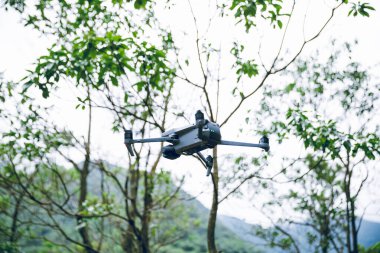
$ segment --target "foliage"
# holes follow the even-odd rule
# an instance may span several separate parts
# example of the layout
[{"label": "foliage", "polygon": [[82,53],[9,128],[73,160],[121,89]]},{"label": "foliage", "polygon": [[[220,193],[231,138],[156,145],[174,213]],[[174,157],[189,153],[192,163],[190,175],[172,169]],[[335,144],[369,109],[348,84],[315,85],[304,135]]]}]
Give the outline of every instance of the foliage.
[{"label": "foliage", "polygon": [[377,243],[370,247],[366,249],[365,249],[362,247],[361,247],[359,252],[362,253],[375,253],[380,252],[380,242]]},{"label": "foliage", "polygon": [[351,9],[348,14],[350,17],[351,13],[353,16],[357,16],[359,14],[366,17],[369,17],[369,11],[373,11],[376,9],[373,7],[369,5],[371,4],[367,3],[363,3],[360,2],[356,3],[352,3],[352,5]]},{"label": "foliage", "polygon": [[77,38],[73,39],[70,44],[49,50],[49,55],[40,57],[33,73],[25,84],[25,90],[35,83],[42,91],[45,98],[49,96],[49,86],[52,86],[62,78],[73,78],[78,86],[87,84],[98,90],[103,90],[108,82],[118,87],[120,77],[127,75],[127,71],[134,73],[139,76],[139,80],[134,84],[139,92],[145,87],[150,87],[159,91],[163,91],[166,80],[170,80],[173,71],[165,65],[165,52],[145,43],[136,43],[134,37],[124,38],[113,33],[115,32],[108,32],[102,37],[97,37],[94,31],[90,31],[89,33]]},{"label": "foliage", "polygon": [[[377,112],[379,99],[378,92],[380,87],[373,83],[368,72],[357,63],[351,60],[351,45],[345,44],[342,51],[335,52],[323,63],[317,60],[318,56],[307,61],[299,60],[295,66],[295,70],[287,72],[294,78],[284,89],[268,88],[266,92],[267,97],[263,100],[263,110],[260,115],[266,118],[274,117],[272,125],[264,133],[276,134],[278,143],[285,145],[287,138],[297,138],[302,143],[307,155],[285,160],[289,165],[283,165],[280,173],[291,187],[288,193],[280,196],[278,200],[269,202],[268,207],[272,208],[287,203],[295,213],[292,218],[285,218],[280,220],[275,224],[301,224],[312,229],[308,232],[310,245],[314,245],[315,252],[327,252],[344,248],[349,251],[357,252],[358,248],[357,236],[359,227],[360,219],[356,209],[360,192],[368,178],[370,161],[379,157],[380,143],[378,130],[379,126],[373,116]],[[277,235],[291,239],[297,245],[292,236],[286,233],[278,226]],[[342,53],[350,59],[348,64],[341,69],[337,65],[343,61]],[[271,242],[278,240],[278,236],[271,238],[267,235],[263,234]]]},{"label": "foliage", "polygon": [[[20,12],[24,11],[27,4],[29,4],[30,3],[26,0],[5,0],[4,3],[3,3],[6,9],[10,7]],[[48,8],[53,5],[52,2],[54,1],[40,1],[36,3],[35,4],[37,8],[44,17],[44,11],[46,11],[42,8]],[[134,3],[134,8],[138,9],[145,8],[149,1],[150,0],[135,0]],[[112,0],[113,5],[114,4],[120,4],[124,1],[116,0]],[[64,1],[64,5],[68,6],[69,2]],[[101,1],[96,1],[95,5],[101,3]],[[36,20],[36,16],[32,17],[31,18]],[[131,0],[127,0],[127,2],[131,2]],[[80,3],[84,3],[84,1],[80,1]]]},{"label": "foliage", "polygon": [[[178,188],[171,186],[170,175],[157,170],[161,155],[149,147],[136,147],[136,159],[129,159],[126,170],[111,168],[94,151],[91,132],[93,110],[101,108],[114,118],[112,131],[133,127],[143,136],[151,131],[165,132],[169,113],[173,109],[172,123],[179,117],[186,117],[187,105],[182,106],[177,114],[172,93],[181,90],[183,86],[174,87],[173,83],[182,80],[198,90],[197,106],[204,105],[210,120],[225,125],[259,89],[267,84],[268,77],[284,71],[297,59],[306,44],[318,37],[334,15],[336,9],[347,4],[352,4],[349,14],[367,16],[375,9],[370,4],[353,1],[336,1],[326,22],[309,40],[305,38],[297,53],[288,60],[282,59],[283,41],[268,69],[258,55],[248,57],[246,45],[235,43],[226,51],[233,54],[233,61],[228,63],[238,85],[226,84],[220,70],[223,53],[202,36],[197,26],[197,18],[189,2],[195,26],[195,61],[184,60],[187,69],[182,64],[182,54],[179,43],[166,26],[162,28],[156,18],[156,3],[148,0],[122,1],[61,1],[55,0],[41,1],[5,0],[4,4],[21,12],[24,24],[49,37],[52,43],[46,55],[37,58],[35,66],[24,80],[23,90],[15,92],[12,83],[3,84],[0,100],[24,109],[9,111],[5,107],[0,110],[7,125],[0,153],[6,164],[2,167],[3,191],[14,194],[14,200],[2,199],[4,214],[17,217],[7,221],[7,228],[16,227],[11,240],[17,244],[16,234],[23,234],[22,227],[30,228],[30,221],[19,219],[17,208],[10,210],[10,206],[15,206],[39,219],[40,223],[31,225],[40,227],[42,232],[27,232],[29,239],[51,241],[43,244],[47,251],[55,245],[75,251],[97,252],[103,249],[111,251],[134,251],[147,252],[179,239],[176,235],[177,230],[190,230],[189,220],[177,214],[185,210],[175,204]],[[266,95],[300,98],[287,111],[287,118],[276,120],[266,133],[276,132],[281,142],[290,135],[296,136],[302,140],[307,150],[325,158],[330,158],[338,163],[346,150],[347,157],[357,158],[364,154],[364,159],[375,159],[379,151],[378,134],[365,128],[361,131],[351,132],[338,124],[340,119],[326,119],[309,111],[304,105],[319,106],[328,89],[324,83],[349,83],[348,89],[338,89],[330,96],[342,96],[342,111],[360,108],[358,116],[369,116],[378,93],[363,88],[368,76],[357,64],[347,66],[348,71],[331,72],[320,65],[311,66],[307,61],[297,63],[296,76],[309,80],[313,85],[301,85],[296,81],[290,83],[284,91],[274,89]],[[216,221],[218,205],[231,194],[238,192],[240,186],[250,179],[261,176],[262,169],[252,172],[249,165],[262,166],[267,164],[260,159],[249,161],[244,157],[227,157],[226,165],[233,164],[232,169],[224,165],[229,174],[222,178],[222,184],[232,186],[219,189],[218,168],[223,166],[223,159],[217,160],[218,151],[214,148],[215,164],[211,182],[213,186],[213,197],[208,228],[208,250],[216,253],[218,247],[243,251],[243,247],[235,246],[233,241],[222,240],[220,244],[215,242]],[[214,4],[216,12],[222,19],[232,12],[234,21],[243,22],[247,33],[262,19],[285,35],[293,13],[295,1],[291,7],[279,0],[234,0]],[[32,95],[35,86],[40,90],[44,98],[51,98],[67,87],[75,92],[76,108],[81,107],[88,118],[87,136],[77,136],[72,132],[58,128],[48,120],[48,108],[38,107]],[[224,119],[220,120],[220,98],[223,88],[232,92],[237,103],[228,107],[229,112],[223,113]],[[100,173],[98,192],[91,191],[89,182],[94,171]],[[74,168],[68,170],[57,165],[53,158],[58,155]],[[329,175],[318,171],[317,182],[332,183]],[[160,226],[159,220],[177,216],[181,218],[166,226]],[[56,236],[39,238],[46,227],[55,229]],[[73,149],[80,152],[83,163],[77,163],[70,154]],[[187,77],[186,71],[193,73],[195,66],[200,68],[200,78]],[[278,241],[286,249],[293,243],[287,236]],[[255,85],[244,85],[245,78],[259,80]],[[311,196],[327,202],[323,191]],[[257,181],[256,185],[263,189],[269,188],[267,182]],[[367,99],[361,102],[356,99],[358,93],[367,95]],[[348,199],[354,212],[356,194]],[[17,102],[11,102],[12,92],[21,97]],[[316,162],[314,158],[306,159],[310,166]],[[319,98],[319,103],[308,103],[314,98]],[[212,67],[216,62],[219,66],[216,72]],[[184,243],[188,250],[195,245]],[[170,8],[171,1],[161,5]],[[116,239],[108,241],[107,233]],[[347,189],[347,181],[343,181],[343,188]],[[303,203],[305,211],[310,206]],[[308,202],[308,195],[301,200]],[[322,165],[324,171],[329,166]],[[223,192],[225,197],[217,197]],[[262,104],[268,108],[272,105]]]},{"label": "foliage", "polygon": [[278,26],[281,30],[282,26],[282,22],[280,18],[282,16],[288,16],[290,14],[282,13],[282,9],[283,1],[281,0],[274,0],[276,1],[268,0],[248,1],[242,0],[233,0],[230,9],[236,11],[234,16],[238,19],[238,23],[244,21],[247,33],[251,28],[252,26],[256,26],[255,20],[256,16],[260,13],[264,18],[270,20],[270,22],[274,27]]},{"label": "foliage", "polygon": [[236,61],[234,65],[234,68],[236,68],[237,82],[239,83],[240,80],[243,75],[247,75],[250,79],[252,76],[256,76],[259,74],[258,69],[258,65],[254,63],[254,60],[243,60],[241,54],[242,54],[244,50],[244,46],[243,45],[239,45],[235,42],[234,41],[234,45],[231,50],[231,54],[236,58]]},{"label": "foliage", "polygon": [[[285,3],[281,0],[257,0],[253,1],[243,0],[233,0],[230,9],[234,11],[234,15],[238,22],[239,23],[243,21],[247,32],[249,32],[251,28],[257,26],[257,19],[260,17],[266,20],[269,20],[271,25],[275,28],[277,27],[281,29],[283,27],[284,19],[285,17],[289,17],[291,14],[283,10],[283,7]],[[348,13],[349,17],[352,13],[353,16],[357,16],[358,14],[362,16],[369,17],[369,11],[374,11],[375,9],[368,2],[362,3],[359,1],[353,1],[343,0],[342,3],[347,4],[351,4],[351,8]]]},{"label": "foliage", "polygon": [[[160,49],[143,40],[145,31],[141,26],[141,22],[151,26],[154,21],[148,14],[141,17],[137,14],[133,16],[128,4],[117,1],[110,3],[99,1],[78,1],[73,3],[49,1],[36,5],[37,14],[28,14],[25,25],[32,25],[41,32],[51,34],[54,40],[48,54],[38,59],[34,70],[30,71],[30,75],[26,77],[25,90],[33,84],[40,88],[45,98],[49,95],[50,86],[58,85],[60,79],[73,80],[76,86],[84,86],[89,85],[96,90],[104,90],[108,83],[118,87],[121,78],[129,77],[135,80],[134,86],[140,91],[145,87],[149,86],[153,89],[163,90],[163,86],[171,83],[172,69],[167,66],[166,49]],[[146,2],[136,1],[135,5],[145,6]],[[53,8],[47,8],[46,4]]]},{"label": "foliage", "polygon": [[[165,208],[173,212],[180,212],[181,208],[171,206],[178,191],[173,188],[170,176],[164,173],[155,173],[155,167],[148,173],[139,171],[139,163],[130,164],[125,189],[120,184],[122,173],[110,169],[92,155],[89,146],[90,140],[92,103],[96,101],[87,93],[86,99],[79,101],[89,107],[89,135],[83,139],[70,132],[59,128],[49,121],[50,108],[40,107],[30,95],[32,88],[20,89],[19,85],[4,82],[1,86],[1,97],[4,102],[0,107],[2,124],[6,126],[2,132],[3,140],[0,147],[0,155],[4,162],[1,167],[1,190],[15,197],[11,205],[8,200],[4,200],[4,215],[11,217],[7,222],[4,236],[9,238],[10,245],[23,248],[30,243],[20,239],[25,238],[32,240],[31,245],[41,244],[37,251],[49,250],[50,246],[81,250],[85,248],[87,252],[97,252],[102,249],[113,249],[122,250],[125,230],[119,226],[128,226],[128,220],[137,219],[133,229],[139,233],[141,227],[147,226],[145,238],[152,237],[150,245],[163,244],[176,238],[176,232],[189,227],[192,223],[186,223],[185,215],[174,223],[168,224],[163,232],[158,233],[153,226],[161,220],[176,214],[168,215]],[[131,190],[135,200],[131,200],[133,207],[127,206],[123,208],[124,201],[114,197],[116,192],[126,194]],[[90,175],[100,171],[102,176],[93,181],[100,181],[98,190],[94,191],[89,190]],[[77,149],[84,153],[83,163],[77,163],[71,158],[69,150]],[[54,160],[59,155],[74,167],[70,170],[62,169]],[[113,234],[121,241],[118,247],[104,238],[105,233]],[[144,216],[130,216],[129,208],[133,208],[133,212],[142,212]],[[154,48],[149,48],[143,43],[140,47],[145,47],[149,59]],[[134,184],[143,185],[138,192],[134,192]],[[8,110],[9,104],[18,105],[14,110]],[[119,231],[112,229],[112,224],[118,224]],[[150,121],[147,113],[141,120]],[[123,100],[126,104],[136,98],[131,96],[129,101]],[[34,222],[27,221],[32,217],[38,220]],[[81,79],[84,85],[89,86],[85,79]],[[136,247],[140,242],[133,237]],[[105,191],[107,184],[113,190]],[[97,165],[94,168],[90,167],[90,162]],[[147,96],[152,99],[151,93],[147,91]],[[104,173],[109,177],[106,182],[104,178]],[[149,214],[149,223],[144,223]],[[149,104],[151,100],[145,100],[145,105]],[[9,237],[6,235],[9,231],[13,232]],[[128,181],[133,186],[129,189]],[[63,68],[69,64],[61,64]],[[54,231],[48,235],[46,231]],[[42,245],[46,241],[52,243]],[[149,162],[149,157],[143,160]],[[127,211],[123,215],[123,209]],[[157,211],[150,213],[152,209]],[[159,71],[163,70],[161,65]],[[66,240],[72,243],[67,244]],[[156,182],[159,187],[155,187]],[[13,206],[17,207],[14,211]]]}]

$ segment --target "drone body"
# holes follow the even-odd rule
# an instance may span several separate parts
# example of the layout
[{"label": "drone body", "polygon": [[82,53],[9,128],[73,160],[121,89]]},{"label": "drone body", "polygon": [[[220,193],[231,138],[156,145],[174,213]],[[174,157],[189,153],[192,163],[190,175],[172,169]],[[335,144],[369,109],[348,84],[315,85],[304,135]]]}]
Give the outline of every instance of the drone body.
[{"label": "drone body", "polygon": [[197,154],[204,164],[207,169],[207,176],[211,173],[213,162],[213,158],[209,155],[206,159],[200,152],[209,148],[213,148],[217,145],[226,145],[239,146],[256,147],[261,148],[268,152],[269,148],[269,139],[264,136],[260,139],[259,144],[221,140],[221,134],[219,125],[204,119],[204,115],[199,109],[195,115],[196,124],[176,129],[174,129],[164,132],[160,138],[137,139],[133,139],[132,132],[131,130],[125,130],[124,141],[131,156],[133,156],[132,144],[135,143],[158,142],[168,142],[172,144],[162,147],[162,153],[163,157],[173,160],[179,158],[181,154],[190,155]]}]

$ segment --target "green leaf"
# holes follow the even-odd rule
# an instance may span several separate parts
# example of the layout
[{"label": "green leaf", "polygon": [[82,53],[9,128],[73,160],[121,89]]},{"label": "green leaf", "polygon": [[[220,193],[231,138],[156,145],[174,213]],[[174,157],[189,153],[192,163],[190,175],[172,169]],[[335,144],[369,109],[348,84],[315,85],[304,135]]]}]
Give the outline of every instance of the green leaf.
[{"label": "green leaf", "polygon": [[348,152],[351,151],[351,145],[350,141],[347,140],[343,142],[343,146],[345,147]]},{"label": "green leaf", "polygon": [[361,14],[363,16],[369,17],[369,13],[364,10],[365,9],[360,8],[358,11],[360,15]]},{"label": "green leaf", "polygon": [[142,81],[138,82],[134,85],[137,86],[137,89],[139,92],[143,90],[143,89],[146,84],[146,82]]},{"label": "green leaf", "polygon": [[296,83],[294,82],[289,84],[285,87],[284,91],[287,93],[290,93],[294,88],[296,85]]},{"label": "green leaf", "polygon": [[279,15],[281,8],[282,10],[282,6],[278,4],[273,4],[274,8],[275,7],[277,15],[278,13]]},{"label": "green leaf", "polygon": [[282,23],[280,20],[277,20],[277,24],[280,29],[282,29],[283,24]]},{"label": "green leaf", "polygon": [[114,86],[118,86],[118,81],[116,77],[114,76],[110,76],[111,81]]},{"label": "green leaf", "polygon": [[360,6],[364,9],[373,10],[374,12],[375,8],[369,5],[369,3],[364,3]]},{"label": "green leaf", "polygon": [[135,0],[134,6],[136,9],[140,9],[145,8],[146,4],[147,4],[147,0]]}]

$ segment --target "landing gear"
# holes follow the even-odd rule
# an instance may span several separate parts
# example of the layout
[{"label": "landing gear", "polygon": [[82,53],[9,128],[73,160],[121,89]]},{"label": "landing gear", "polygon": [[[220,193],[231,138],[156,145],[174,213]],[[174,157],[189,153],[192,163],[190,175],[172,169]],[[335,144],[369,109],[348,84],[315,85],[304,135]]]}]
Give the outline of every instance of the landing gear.
[{"label": "landing gear", "polygon": [[197,154],[202,161],[204,162],[204,166],[206,167],[207,171],[206,176],[208,176],[212,173],[211,172],[213,165],[213,157],[209,155],[205,158],[202,153],[198,152],[197,153]]}]

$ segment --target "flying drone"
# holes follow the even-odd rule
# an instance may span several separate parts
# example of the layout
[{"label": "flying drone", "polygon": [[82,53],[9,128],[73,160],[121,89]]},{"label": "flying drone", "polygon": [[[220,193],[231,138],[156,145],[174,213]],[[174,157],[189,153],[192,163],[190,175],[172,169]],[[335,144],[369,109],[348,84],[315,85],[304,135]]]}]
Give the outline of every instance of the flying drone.
[{"label": "flying drone", "polygon": [[199,110],[195,113],[195,124],[192,125],[166,131],[167,132],[162,133],[162,137],[157,138],[133,139],[133,135],[131,130],[125,130],[124,137],[124,142],[130,155],[134,156],[132,144],[137,143],[160,142],[169,142],[170,144],[162,148],[162,154],[164,158],[173,160],[179,158],[182,154],[187,155],[191,155],[196,154],[200,159],[207,170],[207,176],[209,176],[211,172],[213,164],[213,157],[209,155],[206,157],[200,152],[206,149],[213,148],[217,145],[225,145],[236,146],[255,147],[260,148],[266,151],[269,151],[269,140],[265,135],[260,139],[258,144],[254,143],[239,142],[233,141],[226,141],[221,139],[221,134],[219,125],[204,118],[204,114]]}]

